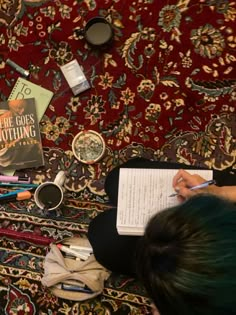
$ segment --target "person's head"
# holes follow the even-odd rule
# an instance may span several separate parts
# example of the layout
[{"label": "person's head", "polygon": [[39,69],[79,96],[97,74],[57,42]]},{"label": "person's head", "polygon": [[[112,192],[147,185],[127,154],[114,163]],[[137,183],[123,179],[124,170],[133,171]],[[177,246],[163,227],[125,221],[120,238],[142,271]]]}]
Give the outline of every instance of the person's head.
[{"label": "person's head", "polygon": [[198,195],[177,206],[158,213],[150,220],[138,247],[136,260],[137,266],[137,272],[161,315],[229,315],[236,314],[236,206],[231,203],[217,197],[209,195]]}]

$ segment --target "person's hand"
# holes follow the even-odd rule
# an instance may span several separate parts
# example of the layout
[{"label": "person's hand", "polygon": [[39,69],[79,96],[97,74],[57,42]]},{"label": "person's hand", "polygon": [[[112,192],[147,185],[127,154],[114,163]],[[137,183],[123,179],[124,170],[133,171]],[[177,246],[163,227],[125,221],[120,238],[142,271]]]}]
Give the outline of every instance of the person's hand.
[{"label": "person's hand", "polygon": [[178,193],[178,197],[181,201],[190,197],[196,194],[201,193],[205,191],[206,193],[207,189],[208,188],[202,189],[190,190],[191,187],[198,185],[206,181],[205,179],[200,176],[196,174],[193,175],[182,169],[181,168],[173,178],[173,182],[172,183],[174,190]]},{"label": "person's hand", "polygon": [[153,302],[151,305],[151,314],[154,315],[160,315],[160,314],[157,309],[155,305],[154,304]]}]

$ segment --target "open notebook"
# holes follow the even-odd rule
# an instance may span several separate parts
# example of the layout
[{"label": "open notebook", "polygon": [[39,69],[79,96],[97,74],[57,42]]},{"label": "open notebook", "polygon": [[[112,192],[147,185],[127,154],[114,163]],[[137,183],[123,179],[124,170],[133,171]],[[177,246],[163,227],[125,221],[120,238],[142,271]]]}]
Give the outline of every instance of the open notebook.
[{"label": "open notebook", "polygon": [[[143,235],[147,223],[151,216],[160,211],[172,206],[175,206],[178,202],[177,197],[169,197],[174,191],[172,185],[173,176],[177,173],[178,169],[146,169],[124,168],[120,168],[118,200],[117,219],[116,225],[118,233],[122,235]],[[186,170],[192,174],[198,174],[207,180],[211,180],[213,177],[213,170],[198,170]]]}]

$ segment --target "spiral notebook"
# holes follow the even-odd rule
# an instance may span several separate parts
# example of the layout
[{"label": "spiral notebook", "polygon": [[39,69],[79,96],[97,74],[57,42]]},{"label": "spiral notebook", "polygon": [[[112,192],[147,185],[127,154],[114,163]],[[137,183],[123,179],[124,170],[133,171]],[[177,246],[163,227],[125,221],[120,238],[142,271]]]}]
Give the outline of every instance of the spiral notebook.
[{"label": "spiral notebook", "polygon": [[8,99],[9,100],[28,98],[35,98],[36,107],[36,111],[38,119],[38,121],[40,121],[46,110],[53,96],[53,92],[49,90],[27,80],[23,78],[19,77],[16,82],[14,86]]}]

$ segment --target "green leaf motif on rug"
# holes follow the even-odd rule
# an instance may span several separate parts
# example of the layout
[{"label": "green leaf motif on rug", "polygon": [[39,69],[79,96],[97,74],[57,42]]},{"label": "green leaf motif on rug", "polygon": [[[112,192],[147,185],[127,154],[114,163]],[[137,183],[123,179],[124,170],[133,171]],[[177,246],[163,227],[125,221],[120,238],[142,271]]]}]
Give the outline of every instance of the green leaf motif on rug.
[{"label": "green leaf motif on rug", "polygon": [[186,83],[193,91],[197,91],[201,94],[209,95],[210,96],[217,97],[221,95],[231,94],[235,87],[236,80],[218,80],[209,82],[207,81],[195,81],[190,78],[187,78],[187,82]]}]

